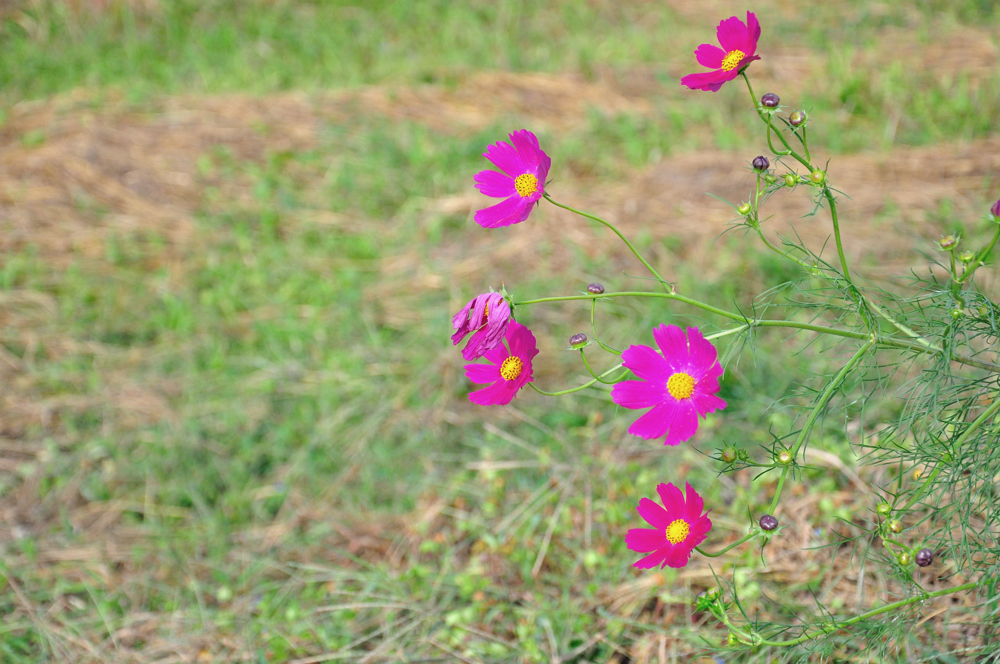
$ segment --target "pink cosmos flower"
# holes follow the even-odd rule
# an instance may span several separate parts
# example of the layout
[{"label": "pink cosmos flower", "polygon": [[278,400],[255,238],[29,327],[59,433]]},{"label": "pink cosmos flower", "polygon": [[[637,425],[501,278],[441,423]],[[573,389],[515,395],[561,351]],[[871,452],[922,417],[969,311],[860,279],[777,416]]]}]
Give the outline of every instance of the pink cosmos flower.
[{"label": "pink cosmos flower", "polygon": [[717,92],[725,82],[735,79],[743,69],[753,61],[761,59],[756,54],[756,49],[761,30],[755,15],[748,11],[746,25],[736,16],[723,20],[717,27],[717,38],[722,48],[709,44],[701,44],[695,51],[697,61],[702,65],[716,71],[686,75],[680,82],[692,89]]},{"label": "pink cosmos flower", "polygon": [[472,360],[480,358],[488,351],[501,345],[511,316],[510,307],[500,293],[484,293],[473,298],[453,319],[453,328],[457,331],[452,335],[453,345],[458,345],[468,334],[473,333],[462,352],[463,359]]},{"label": "pink cosmos flower", "polygon": [[647,498],[642,498],[637,508],[640,514],[653,528],[629,529],[626,538],[626,544],[630,550],[641,553],[651,553],[634,563],[634,567],[645,569],[667,566],[680,569],[686,565],[694,548],[705,540],[712,524],[706,513],[702,514],[703,498],[686,483],[686,499],[679,489],[671,483],[661,483],[656,487],[664,507]]},{"label": "pink cosmos flower", "polygon": [[540,149],[538,139],[532,132],[522,129],[509,134],[511,144],[501,141],[489,146],[484,155],[505,173],[489,170],[481,171],[475,175],[476,186],[484,195],[505,199],[499,203],[476,212],[475,221],[486,229],[511,225],[527,220],[533,205],[544,195],[544,185],[552,160]]},{"label": "pink cosmos flower", "polygon": [[466,377],[474,383],[481,384],[489,384],[489,386],[468,394],[471,402],[481,405],[506,405],[511,401],[519,389],[532,380],[532,360],[537,353],[535,338],[529,329],[511,319],[507,327],[506,340],[510,350],[501,344],[485,353],[485,357],[491,364],[465,364]]},{"label": "pink cosmos flower", "polygon": [[647,439],[654,439],[666,435],[665,445],[676,445],[691,438],[698,429],[698,417],[727,406],[725,401],[713,395],[720,389],[718,379],[724,371],[718,362],[716,348],[705,339],[696,327],[687,328],[687,335],[676,325],[661,325],[653,330],[654,339],[662,352],[662,357],[653,348],[642,345],[630,345],[622,354],[623,365],[641,379],[617,383],[612,390],[612,400],[617,404],[630,409],[652,408],[629,427],[629,433]]}]

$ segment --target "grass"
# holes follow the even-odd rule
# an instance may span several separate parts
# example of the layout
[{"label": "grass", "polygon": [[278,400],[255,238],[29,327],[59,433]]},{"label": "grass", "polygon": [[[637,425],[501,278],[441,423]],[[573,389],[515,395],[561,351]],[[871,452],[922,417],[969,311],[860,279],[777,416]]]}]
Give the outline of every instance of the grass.
[{"label": "grass", "polygon": [[[549,239],[521,255],[498,257],[509,238],[485,240],[464,216],[426,204],[467,192],[485,145],[501,136],[514,116],[471,130],[446,131],[387,115],[354,113],[322,123],[316,147],[242,159],[220,148],[198,155],[201,182],[194,242],[175,246],[154,228],[109,232],[97,256],[76,247],[58,261],[28,242],[0,258],[0,344],[8,357],[0,444],[13,461],[0,472],[2,571],[0,661],[152,661],[170,656],[187,661],[283,661],[328,652],[389,659],[462,657],[488,661],[604,661],[653,658],[662,636],[683,653],[708,652],[722,636],[691,611],[690,597],[713,580],[685,573],[633,574],[621,534],[634,523],[632,505],[667,476],[705,485],[709,505],[761,506],[774,479],[717,481],[713,464],[693,450],[675,458],[626,437],[629,420],[600,391],[552,402],[526,391],[509,410],[471,408],[457,355],[446,338],[451,313],[482,284],[515,279],[518,293],[574,292],[592,278],[626,281],[636,267],[611,251]],[[148,113],[166,95],[349,89],[367,85],[456,86],[479,70],[543,71],[626,88],[632,75],[653,111],[610,115],[594,110],[575,128],[541,132],[568,181],[609,188],[653,161],[694,148],[750,149],[747,125],[731,120],[746,91],[728,88],[717,95],[683,94],[674,81],[716,20],[643,4],[581,3],[246,3],[164,3],[148,13],[122,5],[93,17],[51,3],[24,4],[5,16],[0,41],[0,88],[6,108],[80,88],[121,89],[134,107]],[[997,25],[990,3],[918,3],[872,16],[866,2],[840,2],[773,16],[768,34],[787,52],[806,51],[820,63],[810,79],[821,83],[801,103],[838,119],[816,133],[836,151],[926,143],[992,136],[1000,101],[996,78],[888,65],[871,78],[864,63],[883,55],[878,42],[887,29],[902,28],[919,44],[941,31]],[[728,417],[709,419],[702,447],[771,445],[770,431],[791,427],[790,413],[770,404],[801,402],[801,387],[833,365],[817,348],[778,364],[783,337],[770,335],[723,382]],[[787,267],[728,238],[718,242],[721,266],[708,281],[683,260],[683,246],[642,237],[662,266],[675,266],[683,291],[745,306],[754,293],[789,279]],[[527,310],[522,320],[545,333],[541,385],[581,380],[583,372],[559,341],[590,324],[582,306]],[[809,519],[823,530],[862,509],[844,477],[816,468],[804,478],[812,495],[824,495]],[[602,336],[623,344],[664,317],[664,308],[602,306]],[[736,508],[719,511],[717,543],[749,522]],[[775,591],[771,580],[740,578],[748,602]],[[455,266],[470,256],[484,266],[469,282],[452,282]],[[846,456],[847,446],[832,420],[821,446]],[[301,220],[313,209],[336,213],[334,226]],[[27,149],[45,149],[46,133],[17,138]],[[793,604],[807,583],[801,579],[782,591]],[[834,564],[818,557],[811,572],[820,579]],[[112,214],[96,205],[95,220]]]}]

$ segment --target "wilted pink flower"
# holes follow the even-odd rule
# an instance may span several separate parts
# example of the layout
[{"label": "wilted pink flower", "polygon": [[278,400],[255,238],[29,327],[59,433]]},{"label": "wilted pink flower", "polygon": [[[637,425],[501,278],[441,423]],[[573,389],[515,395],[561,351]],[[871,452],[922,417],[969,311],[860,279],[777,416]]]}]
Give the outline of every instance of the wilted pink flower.
[{"label": "wilted pink flower", "polygon": [[501,345],[508,323],[511,318],[511,312],[508,304],[500,293],[484,293],[473,298],[453,319],[453,328],[457,331],[452,335],[453,344],[458,345],[467,334],[472,334],[462,353],[463,359],[472,360],[480,358],[488,351]]},{"label": "wilted pink flower", "polygon": [[676,325],[661,325],[653,330],[654,339],[662,352],[662,357],[653,348],[642,345],[630,345],[622,354],[623,365],[641,379],[617,383],[612,390],[613,402],[629,409],[652,408],[629,427],[628,432],[646,439],[654,439],[666,435],[665,445],[676,445],[691,438],[698,429],[698,417],[726,407],[726,403],[714,395],[720,388],[718,379],[724,371],[718,362],[716,348],[705,339],[696,327],[687,328],[687,335]]},{"label": "wilted pink flower", "polygon": [[470,401],[480,405],[506,405],[511,401],[519,389],[532,380],[532,360],[537,353],[535,338],[528,328],[512,320],[507,325],[506,341],[509,349],[501,344],[495,348],[486,352],[485,357],[491,364],[465,364],[466,377],[474,383],[490,385],[487,387],[469,394]]},{"label": "wilted pink flower", "polygon": [[671,483],[661,483],[656,487],[664,507],[647,498],[642,498],[637,508],[640,514],[653,528],[629,529],[626,538],[626,544],[630,550],[641,553],[652,553],[634,563],[634,567],[645,569],[667,566],[674,568],[684,567],[689,560],[692,550],[704,540],[713,525],[706,513],[702,515],[703,499],[690,485],[686,483],[686,499],[679,489]]},{"label": "wilted pink flower", "polygon": [[544,186],[552,161],[540,148],[537,137],[530,131],[522,129],[509,134],[511,144],[501,141],[489,146],[484,155],[505,173],[485,169],[475,175],[476,186],[484,195],[505,199],[499,203],[476,212],[475,221],[486,229],[511,225],[527,220],[533,205],[544,195]]},{"label": "wilted pink flower", "polygon": [[695,51],[698,63],[715,71],[691,74],[682,78],[681,83],[692,89],[699,89],[705,91],[718,91],[725,82],[735,79],[743,68],[749,65],[752,61],[761,59],[756,54],[756,49],[761,30],[755,15],[748,11],[746,25],[736,16],[723,20],[717,27],[717,37],[722,48],[709,44],[701,44]]}]

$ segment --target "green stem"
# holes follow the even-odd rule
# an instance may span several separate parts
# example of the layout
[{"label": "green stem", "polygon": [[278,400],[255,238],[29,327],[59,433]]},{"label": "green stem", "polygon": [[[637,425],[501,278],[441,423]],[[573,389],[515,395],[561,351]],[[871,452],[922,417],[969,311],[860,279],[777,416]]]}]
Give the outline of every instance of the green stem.
[{"label": "green stem", "polygon": [[[791,155],[811,172],[813,169],[811,163],[795,151],[788,142],[784,135],[779,130],[774,132],[778,136],[785,148],[785,152],[776,150],[771,146],[770,131],[768,135],[768,143],[773,153],[780,156]],[[752,103],[760,118],[771,128],[771,114],[765,112],[761,109],[749,79],[744,70],[741,74],[745,81],[752,99]]]},{"label": "green stem", "polygon": [[838,214],[836,207],[835,199],[829,187],[824,186],[824,193],[830,205],[830,211],[834,233],[837,250],[844,276],[847,281],[853,284],[849,271],[847,261],[844,253],[839,226]]},{"label": "green stem", "polygon": [[621,355],[622,351],[607,345],[599,339],[596,327],[595,315],[597,299],[593,299],[591,309],[591,318],[592,330],[595,342],[605,351],[617,355]]},{"label": "green stem", "polygon": [[604,225],[617,235],[621,239],[637,258],[661,284],[668,284],[663,278],[646,260],[623,234],[611,223],[601,218],[554,201],[548,194],[544,194],[544,198],[554,205],[600,223]]},{"label": "green stem", "polygon": [[714,553],[706,551],[699,547],[694,547],[697,552],[708,557],[718,557],[739,545],[749,540],[758,534],[757,528],[753,530],[742,538],[720,550]]},{"label": "green stem", "polygon": [[620,381],[615,380],[605,380],[602,376],[595,373],[592,369],[585,355],[583,347],[580,350],[581,356],[586,367],[589,373],[598,381],[605,384],[614,384]]},{"label": "green stem", "polygon": [[997,243],[1000,238],[1000,225],[999,223],[993,237],[988,245],[982,250],[976,254],[976,257],[964,271],[959,281],[964,284],[983,263]]}]

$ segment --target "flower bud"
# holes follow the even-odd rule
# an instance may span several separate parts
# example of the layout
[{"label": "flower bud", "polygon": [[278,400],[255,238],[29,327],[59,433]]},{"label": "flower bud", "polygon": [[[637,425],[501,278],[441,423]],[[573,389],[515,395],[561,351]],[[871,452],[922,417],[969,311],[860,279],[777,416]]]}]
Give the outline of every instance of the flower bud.
[{"label": "flower bud", "polygon": [[961,308],[956,308],[951,311],[951,318],[954,320],[958,320],[965,314]]},{"label": "flower bud", "polygon": [[772,515],[765,515],[760,518],[759,523],[760,527],[765,531],[769,532],[773,531],[777,528],[778,524],[778,520]]},{"label": "flower bud", "polygon": [[752,162],[753,168],[758,171],[766,171],[769,167],[769,161],[766,157],[761,155],[754,158]]},{"label": "flower bud", "polygon": [[783,465],[787,465],[793,461],[793,457],[790,451],[785,448],[778,453],[777,458],[778,463]]},{"label": "flower bud", "polygon": [[777,178],[771,174],[767,174],[764,178],[767,185],[773,185],[777,182]]},{"label": "flower bud", "polygon": [[735,461],[737,457],[736,452],[733,448],[729,447],[725,447],[721,452],[721,459],[726,463],[731,463]]},{"label": "flower bud", "polygon": [[751,205],[749,202],[745,202],[738,206],[737,211],[741,216],[747,216],[751,211]]},{"label": "flower bud", "polygon": [[587,335],[583,333],[577,333],[570,337],[569,342],[570,346],[574,349],[579,349],[587,345],[588,339]]},{"label": "flower bud", "polygon": [[959,260],[963,263],[967,264],[972,262],[975,257],[975,253],[966,251],[959,255]]},{"label": "flower bud", "polygon": [[785,186],[789,187],[793,187],[797,184],[798,180],[797,175],[789,173],[784,176],[784,180]]},{"label": "flower bud", "polygon": [[907,552],[902,552],[898,557],[899,564],[902,566],[908,566],[912,561],[911,555]]},{"label": "flower bud", "polygon": [[944,237],[939,240],[939,245],[942,250],[949,251],[953,250],[957,246],[959,239],[952,235],[949,235]]},{"label": "flower bud", "polygon": [[810,180],[813,184],[817,185],[821,185],[825,182],[826,176],[824,171],[818,169],[813,171],[810,175]]},{"label": "flower bud", "polygon": [[892,512],[892,508],[887,502],[882,502],[877,506],[876,510],[878,514],[885,516]]},{"label": "flower bud", "polygon": [[599,283],[592,283],[588,285],[587,289],[589,293],[597,295],[602,294],[606,291],[603,285]]},{"label": "flower bud", "polygon": [[994,218],[1000,219],[1000,200],[996,201],[991,207],[990,211]]},{"label": "flower bud", "polygon": [[730,633],[727,637],[726,641],[726,645],[731,646],[735,646],[738,644],[738,640],[734,634]]},{"label": "flower bud", "polygon": [[766,108],[776,108],[780,102],[780,98],[777,94],[773,93],[765,93],[761,98],[761,105]]},{"label": "flower bud", "polygon": [[897,534],[903,531],[903,526],[899,520],[893,519],[888,522],[888,527],[890,531]]},{"label": "flower bud", "polygon": [[915,558],[916,564],[921,567],[926,567],[933,563],[934,555],[932,550],[928,548],[923,548],[916,553]]},{"label": "flower bud", "polygon": [[801,110],[797,110],[789,116],[789,123],[794,127],[798,127],[802,125],[807,120],[807,116],[805,112]]}]

